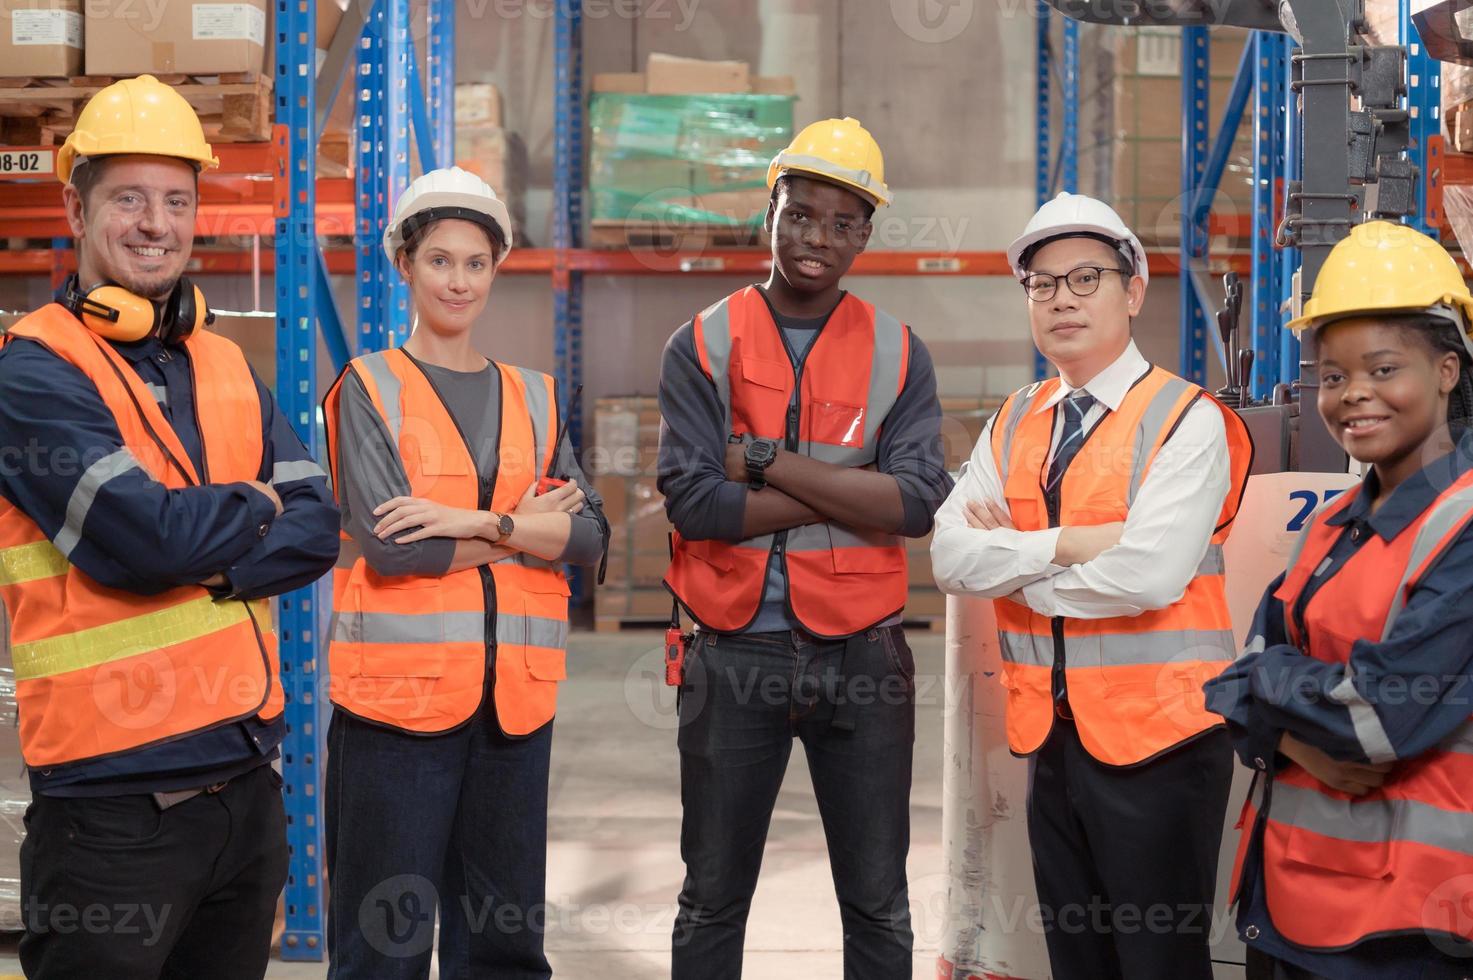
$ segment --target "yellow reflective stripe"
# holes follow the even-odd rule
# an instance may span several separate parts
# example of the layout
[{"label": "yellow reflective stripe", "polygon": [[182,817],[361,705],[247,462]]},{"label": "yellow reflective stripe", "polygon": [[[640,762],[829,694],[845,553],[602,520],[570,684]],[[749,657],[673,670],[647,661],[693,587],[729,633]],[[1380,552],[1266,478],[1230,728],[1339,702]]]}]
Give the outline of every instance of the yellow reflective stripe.
[{"label": "yellow reflective stripe", "polygon": [[43,540],[33,543],[0,550],[0,586],[7,586],[66,574],[71,564],[49,540]]},{"label": "yellow reflective stripe", "polygon": [[238,600],[216,601],[207,596],[110,624],[12,646],[16,680],[27,680],[69,672],[95,666],[197,639],[242,623],[248,618],[246,605]]}]

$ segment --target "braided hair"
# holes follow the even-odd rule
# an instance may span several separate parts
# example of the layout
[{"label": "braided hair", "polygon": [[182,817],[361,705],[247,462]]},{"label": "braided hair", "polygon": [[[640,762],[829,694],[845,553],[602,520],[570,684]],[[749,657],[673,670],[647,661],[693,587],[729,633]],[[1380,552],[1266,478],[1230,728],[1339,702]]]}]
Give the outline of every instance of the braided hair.
[{"label": "braided hair", "polygon": [[1451,352],[1458,355],[1460,367],[1459,381],[1449,396],[1448,423],[1454,427],[1473,425],[1473,361],[1464,338],[1464,326],[1462,320],[1455,322],[1443,316],[1417,316],[1405,322],[1406,332],[1415,333],[1418,341],[1426,346],[1435,357]]}]

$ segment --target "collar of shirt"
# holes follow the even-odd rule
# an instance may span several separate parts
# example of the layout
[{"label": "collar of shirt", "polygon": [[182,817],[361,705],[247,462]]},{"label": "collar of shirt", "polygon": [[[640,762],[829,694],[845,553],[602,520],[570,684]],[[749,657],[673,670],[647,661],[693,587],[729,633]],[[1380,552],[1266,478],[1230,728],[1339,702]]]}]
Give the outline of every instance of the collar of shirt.
[{"label": "collar of shirt", "polygon": [[[1132,340],[1116,360],[1081,387],[1100,404],[1111,411],[1117,410],[1130,390],[1150,367]],[[1034,411],[1039,412],[1053,409],[1057,404],[1076,390],[1061,378],[1057,391]]]},{"label": "collar of shirt", "polygon": [[1379,492],[1379,482],[1374,470],[1367,474],[1359,491],[1349,506],[1326,519],[1326,525],[1340,527],[1356,522],[1364,523],[1387,542],[1391,541],[1417,519],[1451,483],[1473,469],[1473,429],[1462,429],[1454,451],[1431,463],[1408,478],[1395,489],[1375,513],[1371,513],[1371,503]]}]

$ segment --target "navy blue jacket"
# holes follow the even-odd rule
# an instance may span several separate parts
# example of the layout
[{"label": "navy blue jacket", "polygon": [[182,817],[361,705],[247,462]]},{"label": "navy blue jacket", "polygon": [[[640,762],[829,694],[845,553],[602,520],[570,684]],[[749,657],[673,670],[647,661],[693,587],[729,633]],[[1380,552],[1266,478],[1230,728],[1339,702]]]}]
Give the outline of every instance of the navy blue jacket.
[{"label": "navy blue jacket", "polygon": [[[1322,573],[1312,578],[1290,611],[1274,595],[1285,577],[1281,574],[1266,590],[1249,633],[1251,651],[1206,685],[1207,708],[1224,716],[1242,762],[1269,778],[1282,762],[1275,749],[1285,731],[1340,760],[1366,762],[1348,707],[1328,695],[1346,677],[1346,667],[1311,658],[1290,643],[1285,616],[1292,614],[1302,633],[1304,608],[1315,592],[1331,579],[1373,534],[1389,542],[1408,529],[1453,480],[1473,469],[1473,431],[1463,432],[1456,452],[1429,465],[1397,487],[1373,514],[1369,506],[1380,491],[1373,472],[1350,505],[1326,522],[1341,530]],[[1356,687],[1377,715],[1399,760],[1428,751],[1468,720],[1473,673],[1473,526],[1468,526],[1411,594],[1388,637],[1356,640],[1350,655]],[[1402,980],[1465,975],[1446,963],[1422,936],[1369,940],[1343,953],[1316,953],[1292,946],[1274,931],[1262,895],[1261,827],[1244,827],[1253,836],[1238,897],[1240,930],[1255,927],[1253,946],[1319,975],[1344,980]],[[1407,696],[1432,689],[1436,695]]]},{"label": "navy blue jacket", "polygon": [[[272,484],[285,508],[279,518],[266,496],[242,483],[169,489],[136,468],[101,484],[69,561],[102,585],[148,596],[222,572],[230,583],[218,593],[249,599],[270,597],[312,583],[330,569],[337,556],[339,518],[324,476],[258,377],[264,460],[258,479]],[[0,492],[53,539],[63,526],[69,502],[90,460],[99,460],[123,447],[121,433],[95,386],[83,372],[31,340],[16,337],[0,349]],[[89,796],[166,791],[216,783],[274,759],[286,729],[283,719],[267,724],[251,719],[108,759],[80,762],[29,773],[33,791],[58,796]],[[195,467],[202,468],[201,439],[194,413],[195,392],[186,349],[153,339],[113,345],[151,389]]]}]

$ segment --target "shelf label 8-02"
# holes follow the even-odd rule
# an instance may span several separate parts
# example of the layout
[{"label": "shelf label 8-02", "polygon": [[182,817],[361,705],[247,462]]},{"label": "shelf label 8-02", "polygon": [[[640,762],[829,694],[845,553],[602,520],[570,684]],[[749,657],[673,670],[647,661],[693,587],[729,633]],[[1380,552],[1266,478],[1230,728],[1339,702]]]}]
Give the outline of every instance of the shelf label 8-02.
[{"label": "shelf label 8-02", "polygon": [[49,175],[54,173],[54,152],[49,149],[26,149],[24,150],[0,150],[0,177]]}]

